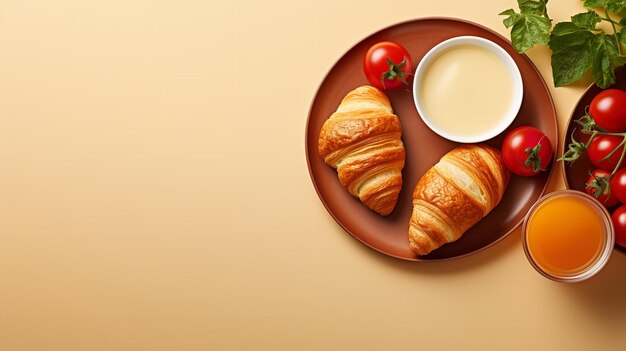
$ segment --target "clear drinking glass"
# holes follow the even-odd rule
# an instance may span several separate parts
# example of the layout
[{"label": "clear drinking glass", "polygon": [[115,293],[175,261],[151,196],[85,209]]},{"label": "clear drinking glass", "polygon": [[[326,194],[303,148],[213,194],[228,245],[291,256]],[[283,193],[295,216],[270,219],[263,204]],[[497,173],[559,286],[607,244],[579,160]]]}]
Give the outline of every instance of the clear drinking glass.
[{"label": "clear drinking glass", "polygon": [[[606,208],[590,195],[579,191],[571,190],[560,190],[551,193],[541,198],[532,206],[524,220],[522,228],[522,238],[523,246],[526,256],[534,269],[547,278],[559,282],[569,283],[582,281],[588,279],[600,271],[608,261],[613,250],[614,246],[614,230],[610,215]],[[603,224],[604,239],[600,254],[595,258],[594,262],[590,263],[582,271],[569,275],[561,275],[550,272],[544,269],[537,262],[533,256],[529,248],[528,237],[528,230],[529,224],[537,210],[545,203],[559,197],[573,197],[578,199],[589,205],[597,214]]]}]

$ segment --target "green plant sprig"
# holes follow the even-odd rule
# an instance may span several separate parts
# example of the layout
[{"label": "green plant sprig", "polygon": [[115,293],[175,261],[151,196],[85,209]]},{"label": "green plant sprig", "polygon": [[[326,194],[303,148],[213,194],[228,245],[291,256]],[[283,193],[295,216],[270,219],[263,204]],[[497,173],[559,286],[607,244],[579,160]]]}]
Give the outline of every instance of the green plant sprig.
[{"label": "green plant sprig", "polygon": [[619,133],[609,132],[599,127],[588,112],[589,105],[585,108],[586,114],[578,119],[573,121],[580,126],[580,132],[584,134],[589,135],[589,139],[585,143],[575,140],[574,135],[576,131],[575,128],[570,137],[571,141],[566,152],[557,160],[572,163],[581,157],[588,149],[593,140],[599,135],[618,136],[622,138],[621,142],[608,154],[601,159],[600,162],[607,160],[615,154],[620,148],[622,149],[620,157],[616,165],[609,176],[598,176],[590,174],[593,179],[584,186],[591,189],[592,195],[597,198],[601,196],[610,194],[610,183],[613,178],[620,168],[626,157],[626,133]]},{"label": "green plant sprig", "polygon": [[[536,45],[548,45],[552,51],[551,61],[554,83],[557,87],[571,84],[583,78],[586,72],[591,70],[594,81],[600,88],[607,88],[615,83],[615,69],[626,64],[626,57],[622,52],[622,44],[626,44],[626,18],[613,19],[626,9],[626,0],[582,0],[588,11],[571,16],[571,21],[557,23],[552,29],[552,21],[549,17],[547,10],[548,0],[517,0],[519,8],[519,13],[512,9],[505,10],[499,14],[508,17],[503,20],[504,25],[511,30],[511,39],[514,49],[519,53],[523,53]],[[603,21],[611,23],[612,33],[608,33],[596,26]]]},{"label": "green plant sprig", "polygon": [[609,132],[597,126],[591,115],[587,113],[585,115],[574,121],[576,123],[581,126],[580,132],[584,134],[589,135],[589,139],[585,143],[575,140],[574,135],[576,128],[572,133],[570,137],[571,141],[568,145],[568,149],[558,160],[572,163],[581,157],[587,150],[592,142],[598,135],[613,136],[617,136],[622,138],[622,141],[608,154],[598,161],[601,162],[607,160],[615,154],[620,148],[622,149],[620,157],[616,165],[612,171],[608,180],[610,181],[620,168],[626,156],[626,132],[620,133]]}]

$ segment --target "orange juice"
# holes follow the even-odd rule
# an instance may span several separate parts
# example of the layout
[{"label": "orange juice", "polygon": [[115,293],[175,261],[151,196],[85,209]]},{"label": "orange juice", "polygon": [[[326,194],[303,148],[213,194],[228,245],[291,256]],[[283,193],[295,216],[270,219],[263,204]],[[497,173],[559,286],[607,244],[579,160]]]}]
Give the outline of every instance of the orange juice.
[{"label": "orange juice", "polygon": [[525,225],[525,247],[530,260],[545,275],[552,277],[572,277],[583,273],[593,267],[605,253],[607,247],[611,249],[613,244],[607,242],[612,235],[610,220],[607,224],[608,213],[598,202],[585,194],[569,191],[564,191],[554,196],[549,195],[540,201],[531,211]]}]

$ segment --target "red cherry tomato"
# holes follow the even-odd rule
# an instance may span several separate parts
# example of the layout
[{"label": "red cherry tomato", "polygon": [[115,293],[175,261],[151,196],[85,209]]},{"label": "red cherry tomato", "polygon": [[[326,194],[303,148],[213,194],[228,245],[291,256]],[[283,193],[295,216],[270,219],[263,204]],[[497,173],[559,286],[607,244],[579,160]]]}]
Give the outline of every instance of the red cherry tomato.
[{"label": "red cherry tomato", "polygon": [[610,182],[610,186],[611,192],[621,203],[626,203],[626,168],[622,168],[614,175]]},{"label": "red cherry tomato", "polygon": [[505,138],[502,145],[502,157],[505,164],[513,173],[522,176],[531,176],[547,169],[552,157],[553,152],[551,143],[548,137],[536,128],[528,126],[522,126],[511,131]]},{"label": "red cherry tomato", "polygon": [[395,89],[403,85],[407,85],[413,73],[413,66],[409,55],[406,49],[398,44],[391,42],[380,42],[370,47],[365,56],[363,64],[365,74],[370,83],[375,87],[382,89]]},{"label": "red cherry tomato", "polygon": [[[619,145],[623,140],[623,138],[619,136],[598,135],[592,140],[587,151],[590,161],[597,167],[605,170],[612,171],[614,170],[618,163],[624,148],[624,147]],[[603,159],[619,146],[619,149],[612,154],[608,159],[604,160]]]},{"label": "red cherry tomato", "polygon": [[626,92],[618,89],[607,89],[598,94],[592,101],[589,108],[589,113],[599,127],[611,132],[622,132],[626,131]]},{"label": "red cherry tomato", "polygon": [[622,205],[615,210],[612,215],[612,220],[615,232],[615,240],[617,244],[625,248],[626,248],[626,205]]},{"label": "red cherry tomato", "polygon": [[610,182],[609,183],[610,176],[610,172],[602,169],[595,169],[591,174],[588,179],[585,187],[585,191],[590,195],[594,197],[607,208],[613,207],[619,203],[618,199],[615,196],[611,191]]}]

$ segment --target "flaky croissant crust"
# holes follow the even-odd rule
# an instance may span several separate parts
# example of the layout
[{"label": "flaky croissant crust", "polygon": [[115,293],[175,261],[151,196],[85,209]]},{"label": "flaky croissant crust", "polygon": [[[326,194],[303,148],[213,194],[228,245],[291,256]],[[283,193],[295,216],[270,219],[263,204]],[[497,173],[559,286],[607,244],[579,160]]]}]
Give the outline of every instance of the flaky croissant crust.
[{"label": "flaky croissant crust", "polygon": [[324,124],[320,132],[318,147],[319,154],[327,164],[337,169],[340,182],[352,195],[358,198],[371,209],[383,215],[388,215],[394,210],[402,184],[401,170],[404,166],[406,154],[401,138],[402,131],[399,119],[393,112],[389,100],[382,91],[370,86],[361,86],[346,95],[337,109]]},{"label": "flaky croissant crust", "polygon": [[419,255],[425,255],[444,244],[457,240],[471,227],[490,212],[501,200],[511,175],[503,163],[499,151],[489,146],[481,145],[462,145],[449,152],[434,166],[428,170],[416,185],[413,195],[413,211],[409,225],[409,244],[412,251]]}]

